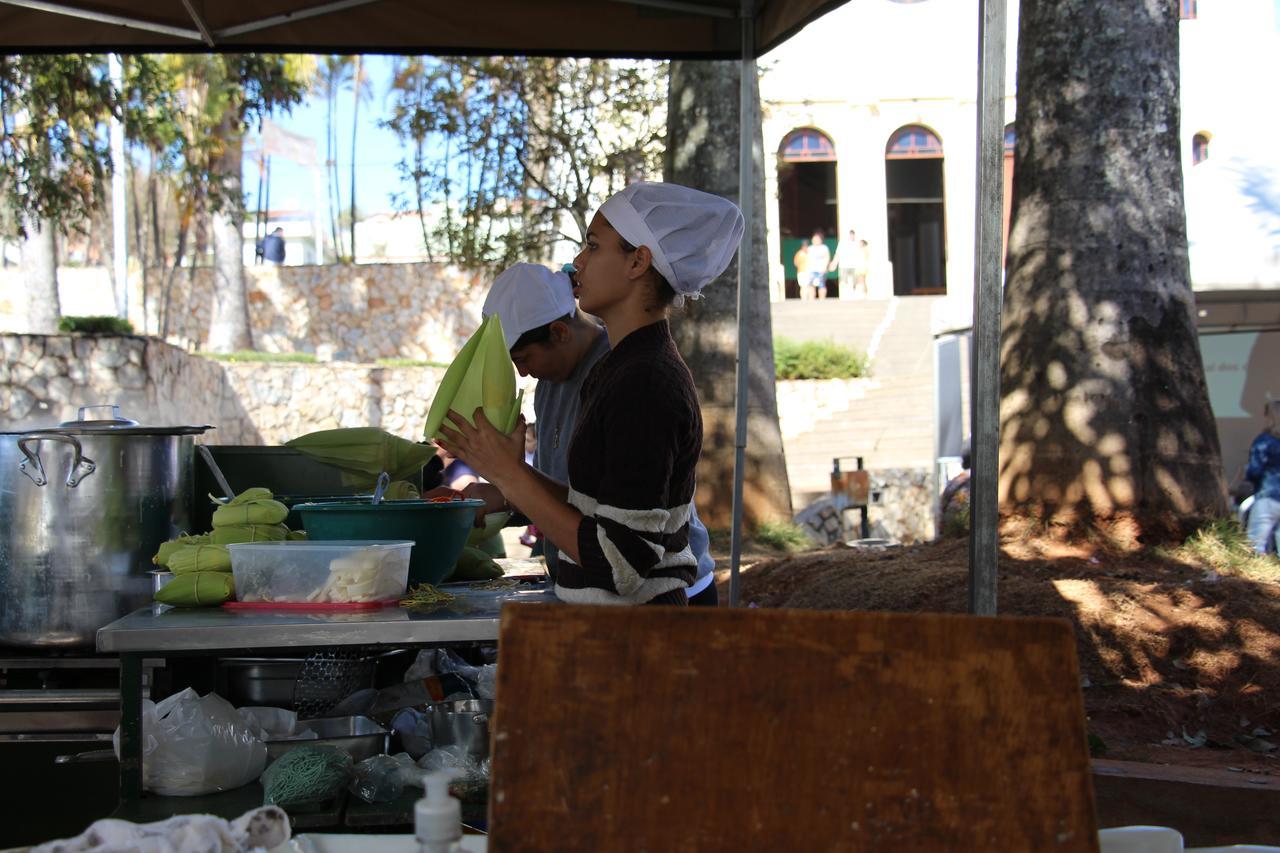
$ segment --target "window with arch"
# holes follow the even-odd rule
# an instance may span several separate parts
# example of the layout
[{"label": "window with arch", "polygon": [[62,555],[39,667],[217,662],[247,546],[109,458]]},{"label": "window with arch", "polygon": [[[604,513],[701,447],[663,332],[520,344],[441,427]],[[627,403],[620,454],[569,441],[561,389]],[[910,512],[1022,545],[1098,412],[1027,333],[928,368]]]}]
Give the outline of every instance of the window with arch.
[{"label": "window with arch", "polygon": [[1192,161],[1193,165],[1197,165],[1209,158],[1210,138],[1208,134],[1201,132],[1194,135],[1192,141]]},{"label": "window with arch", "polygon": [[911,125],[900,129],[890,140],[886,148],[886,159],[897,159],[934,158],[943,156],[942,141],[930,130],[920,125]]},{"label": "window with arch", "polygon": [[1185,20],[1197,18],[1197,0],[1180,0],[1180,18]]},{"label": "window with arch", "polygon": [[837,159],[834,146],[829,138],[820,131],[808,127],[790,132],[782,143],[780,155],[783,162],[833,162]]}]

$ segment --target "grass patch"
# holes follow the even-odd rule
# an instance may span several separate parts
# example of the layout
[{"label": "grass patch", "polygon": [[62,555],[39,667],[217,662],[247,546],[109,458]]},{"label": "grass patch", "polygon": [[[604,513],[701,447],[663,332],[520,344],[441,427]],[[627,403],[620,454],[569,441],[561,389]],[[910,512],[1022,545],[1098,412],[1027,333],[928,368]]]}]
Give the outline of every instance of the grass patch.
[{"label": "grass patch", "polygon": [[1170,550],[1170,556],[1187,559],[1222,574],[1240,576],[1257,580],[1280,581],[1280,559],[1257,553],[1251,545],[1245,532],[1235,519],[1223,518],[1209,523],[1191,535],[1181,546]]},{"label": "grass patch", "polygon": [[857,378],[868,375],[869,362],[865,354],[829,341],[815,341],[797,342],[777,336],[774,340],[774,354],[776,377],[785,380],[808,380]]},{"label": "grass patch", "polygon": [[781,551],[794,552],[808,549],[813,546],[813,541],[800,526],[790,522],[781,522],[767,521],[761,523],[755,530],[753,538],[757,544],[768,546]]},{"label": "grass patch", "polygon": [[412,368],[417,367],[448,368],[447,364],[441,362],[426,360],[417,360],[409,358],[382,358],[375,361],[379,366],[395,368]]},{"label": "grass patch", "polygon": [[239,351],[228,353],[201,351],[196,354],[209,359],[230,362],[266,362],[289,363],[317,363],[317,357],[311,353],[277,353],[257,351]]},{"label": "grass patch", "polygon": [[62,332],[107,335],[132,335],[136,332],[128,320],[114,316],[64,316],[59,319],[58,330]]}]

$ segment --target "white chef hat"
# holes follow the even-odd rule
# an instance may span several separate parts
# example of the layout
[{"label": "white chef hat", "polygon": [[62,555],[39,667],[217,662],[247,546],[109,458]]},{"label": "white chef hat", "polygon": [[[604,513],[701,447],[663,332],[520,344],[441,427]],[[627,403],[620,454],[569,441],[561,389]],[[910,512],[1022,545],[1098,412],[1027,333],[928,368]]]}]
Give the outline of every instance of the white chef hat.
[{"label": "white chef hat", "polygon": [[565,273],[552,271],[538,264],[518,263],[505,270],[495,278],[482,307],[482,316],[487,317],[496,313],[500,319],[508,351],[524,333],[575,312],[576,308],[571,281]]},{"label": "white chef hat", "polygon": [[719,196],[671,183],[639,182],[628,186],[608,199],[598,211],[625,241],[634,246],[647,246],[652,254],[654,266],[679,295],[695,295],[725,270],[738,247],[744,230],[744,218],[735,204]]}]

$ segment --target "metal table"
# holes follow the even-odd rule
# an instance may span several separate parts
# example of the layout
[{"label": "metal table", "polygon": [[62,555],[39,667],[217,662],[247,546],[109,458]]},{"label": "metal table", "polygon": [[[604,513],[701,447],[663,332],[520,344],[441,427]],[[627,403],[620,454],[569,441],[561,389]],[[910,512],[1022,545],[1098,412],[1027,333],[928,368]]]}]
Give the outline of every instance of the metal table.
[{"label": "metal table", "polygon": [[146,656],[337,646],[432,646],[459,643],[497,642],[501,607],[514,603],[551,603],[557,599],[541,587],[506,590],[478,590],[461,587],[449,589],[456,599],[429,612],[411,612],[399,607],[351,613],[310,612],[251,612],[214,608],[192,609],[156,605],[133,612],[97,631],[97,651],[119,654],[121,718],[120,755],[120,800],[126,804],[142,798],[141,725],[142,689],[142,660]]}]

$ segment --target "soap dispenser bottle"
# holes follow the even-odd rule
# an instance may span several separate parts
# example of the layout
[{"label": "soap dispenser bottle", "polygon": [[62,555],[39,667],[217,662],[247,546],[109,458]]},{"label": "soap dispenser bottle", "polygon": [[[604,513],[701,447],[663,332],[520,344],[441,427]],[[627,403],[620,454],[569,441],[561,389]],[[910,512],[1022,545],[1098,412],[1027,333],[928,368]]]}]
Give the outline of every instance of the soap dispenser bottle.
[{"label": "soap dispenser bottle", "polygon": [[426,795],[415,804],[415,834],[420,853],[461,853],[462,826],[460,801],[449,794],[448,786],[451,780],[462,774],[454,770],[447,769],[424,774],[423,781]]}]

